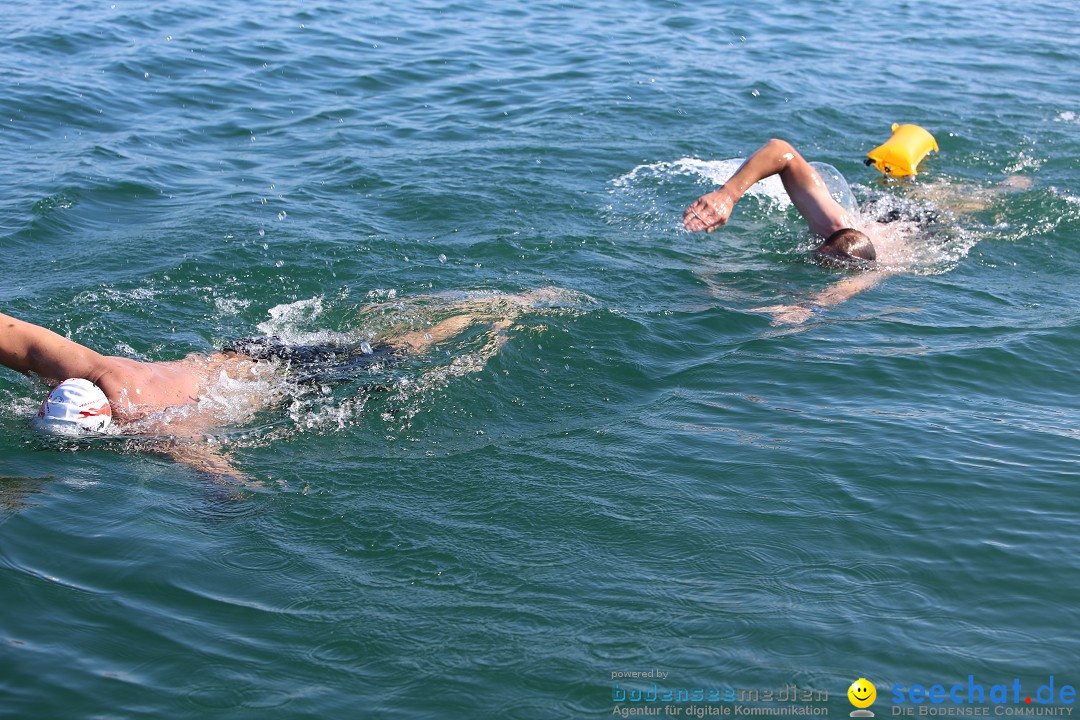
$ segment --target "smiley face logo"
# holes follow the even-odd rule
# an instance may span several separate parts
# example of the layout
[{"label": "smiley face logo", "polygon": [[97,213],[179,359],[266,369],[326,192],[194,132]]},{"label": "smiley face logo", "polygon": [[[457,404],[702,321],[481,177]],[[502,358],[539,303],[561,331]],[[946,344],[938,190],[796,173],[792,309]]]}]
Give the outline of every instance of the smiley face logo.
[{"label": "smiley face logo", "polygon": [[876,699],[876,689],[874,685],[864,678],[859,678],[848,689],[848,697],[853,706],[861,710],[850,714],[853,716],[873,716],[873,714],[863,710],[873,704]]}]

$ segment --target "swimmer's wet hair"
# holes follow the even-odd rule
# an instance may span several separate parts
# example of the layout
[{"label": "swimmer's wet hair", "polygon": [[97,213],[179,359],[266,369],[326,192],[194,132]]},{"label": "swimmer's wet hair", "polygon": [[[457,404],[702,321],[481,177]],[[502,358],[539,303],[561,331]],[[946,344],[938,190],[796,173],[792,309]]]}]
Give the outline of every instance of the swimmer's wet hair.
[{"label": "swimmer's wet hair", "polygon": [[853,228],[845,228],[835,232],[827,238],[825,242],[814,250],[815,254],[832,259],[847,260],[859,260],[872,261],[876,260],[876,250],[867,235]]}]

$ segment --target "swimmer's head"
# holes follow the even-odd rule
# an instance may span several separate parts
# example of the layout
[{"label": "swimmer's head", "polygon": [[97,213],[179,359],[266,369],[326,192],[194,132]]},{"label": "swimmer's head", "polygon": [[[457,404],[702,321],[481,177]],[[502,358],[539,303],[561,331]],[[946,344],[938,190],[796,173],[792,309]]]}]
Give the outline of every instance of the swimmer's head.
[{"label": "swimmer's head", "polygon": [[102,431],[110,425],[112,417],[111,405],[102,390],[94,384],[84,379],[77,378],[66,380],[53,389],[43,402],[34,421],[35,427],[49,434],[69,436],[75,436]]},{"label": "swimmer's head", "polygon": [[817,259],[833,262],[844,262],[872,261],[876,260],[876,251],[869,237],[864,233],[853,228],[845,228],[835,232],[823,243],[813,251]]}]

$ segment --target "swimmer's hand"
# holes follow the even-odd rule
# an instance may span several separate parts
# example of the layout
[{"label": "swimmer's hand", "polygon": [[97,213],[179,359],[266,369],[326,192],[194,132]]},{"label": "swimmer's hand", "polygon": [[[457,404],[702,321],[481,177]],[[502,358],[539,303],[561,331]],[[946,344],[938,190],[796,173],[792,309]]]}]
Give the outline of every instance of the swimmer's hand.
[{"label": "swimmer's hand", "polygon": [[803,305],[775,305],[771,306],[753,308],[754,311],[763,312],[767,312],[773,316],[771,325],[775,326],[782,325],[795,325],[802,324],[812,317],[813,313],[813,308]]},{"label": "swimmer's hand", "polygon": [[704,231],[709,232],[727,223],[738,197],[734,196],[725,186],[717,190],[702,196],[693,203],[684,211],[683,218],[684,227],[691,232]]}]

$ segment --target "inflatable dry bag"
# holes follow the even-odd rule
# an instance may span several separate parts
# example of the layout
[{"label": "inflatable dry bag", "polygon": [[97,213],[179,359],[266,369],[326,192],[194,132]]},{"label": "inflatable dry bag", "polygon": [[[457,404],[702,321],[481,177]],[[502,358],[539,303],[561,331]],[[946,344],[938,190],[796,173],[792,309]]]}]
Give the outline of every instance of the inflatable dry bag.
[{"label": "inflatable dry bag", "polygon": [[938,151],[938,146],[934,137],[922,127],[911,124],[902,125],[895,123],[891,126],[893,134],[890,139],[867,154],[866,165],[872,165],[887,175],[899,176],[916,175],[918,165],[930,151]]}]

